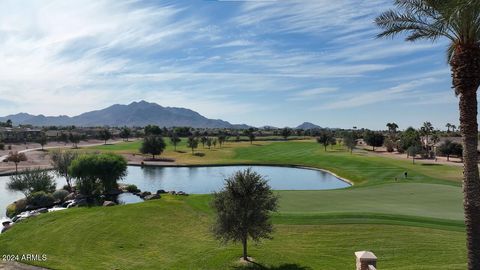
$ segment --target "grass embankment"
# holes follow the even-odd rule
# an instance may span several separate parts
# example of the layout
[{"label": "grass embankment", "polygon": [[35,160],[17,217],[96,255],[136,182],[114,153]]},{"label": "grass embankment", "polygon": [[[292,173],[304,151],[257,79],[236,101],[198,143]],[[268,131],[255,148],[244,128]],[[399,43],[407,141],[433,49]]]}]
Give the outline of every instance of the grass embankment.
[{"label": "grass embankment", "polygon": [[[280,191],[280,210],[274,217],[276,232],[273,240],[251,247],[251,255],[268,269],[350,269],[354,268],[353,252],[366,249],[374,251],[379,258],[379,269],[464,269],[466,265],[460,186],[461,168],[443,165],[427,166],[402,160],[370,156],[362,152],[351,154],[338,148],[324,152],[321,146],[313,142],[258,142],[253,145],[246,143],[229,143],[220,149],[199,149],[205,156],[193,156],[183,144],[178,147],[176,153],[170,145],[163,156],[176,159],[178,164],[235,164],[293,164],[327,169],[356,183],[353,188],[327,191]],[[0,254],[45,253],[50,259],[40,264],[59,269],[234,269],[240,253],[239,246],[220,246],[208,232],[213,218],[209,205],[210,195],[195,195],[184,198],[165,196],[158,201],[108,208],[77,209],[43,215],[18,225],[6,234],[0,236]],[[95,147],[96,150],[132,153],[137,151],[140,142]],[[408,179],[403,179],[403,171],[408,171]]]},{"label": "grass embankment", "polygon": [[[0,253],[16,254],[31,253],[42,253],[48,255],[48,261],[37,264],[58,269],[244,269],[235,267],[241,250],[238,245],[222,246],[211,237],[209,230],[212,219],[211,212],[202,210],[209,196],[196,195],[181,199],[164,196],[161,200],[132,205],[107,208],[75,209],[64,212],[50,213],[25,222],[0,237]],[[428,228],[375,224],[336,224],[294,225],[277,221],[274,239],[258,245],[251,245],[249,254],[268,269],[325,269],[340,270],[354,267],[353,252],[365,249],[373,250],[379,257],[381,269],[412,269],[465,269],[464,233],[460,232]]]}]

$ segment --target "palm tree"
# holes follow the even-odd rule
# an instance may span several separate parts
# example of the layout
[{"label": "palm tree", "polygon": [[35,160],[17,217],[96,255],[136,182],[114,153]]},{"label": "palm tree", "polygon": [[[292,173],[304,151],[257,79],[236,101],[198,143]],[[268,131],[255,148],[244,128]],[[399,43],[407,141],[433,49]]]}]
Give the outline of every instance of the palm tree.
[{"label": "palm tree", "polygon": [[467,236],[468,260],[468,270],[480,270],[480,217],[480,188],[477,147],[478,142],[477,103],[477,92],[480,82],[480,1],[476,0],[395,0],[396,9],[387,11],[377,17],[375,22],[383,31],[377,37],[391,37],[401,33],[407,33],[406,41],[413,41],[424,39],[435,41],[441,38],[447,38],[450,42],[447,52],[448,61],[451,67],[453,82],[455,93],[459,98],[460,120],[460,129],[463,143],[464,175],[463,183],[465,220]]},{"label": "palm tree", "polygon": [[396,123],[392,122],[393,123],[387,123],[386,125],[388,129],[389,132],[392,133],[396,133],[396,132],[399,127]]},{"label": "palm tree", "polygon": [[451,125],[452,131],[453,132],[455,132],[456,128],[457,128],[456,125]]},{"label": "palm tree", "polygon": [[452,124],[448,123],[446,125],[447,129],[447,133],[450,133],[450,128],[452,128]]},{"label": "palm tree", "polygon": [[421,128],[421,132],[425,137],[425,147],[428,152],[429,149],[429,136],[433,131],[434,130],[433,125],[429,122],[424,122],[422,127]]}]

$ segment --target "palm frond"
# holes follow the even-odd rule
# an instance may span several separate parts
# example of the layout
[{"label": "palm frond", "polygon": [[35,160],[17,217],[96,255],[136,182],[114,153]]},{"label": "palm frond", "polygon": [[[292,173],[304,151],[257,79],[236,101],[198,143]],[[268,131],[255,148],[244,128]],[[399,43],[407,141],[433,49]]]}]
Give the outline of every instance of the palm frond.
[{"label": "palm frond", "polygon": [[[381,28],[385,30],[376,36],[379,38],[396,36],[401,33],[410,33],[405,40],[410,41],[414,41],[418,39],[426,39],[435,40],[442,36],[445,36],[452,39],[449,33],[445,31],[445,27],[443,24],[433,23],[428,20],[428,17],[413,13],[411,11],[407,10],[402,13],[394,10],[390,10],[383,13],[375,19],[375,23]],[[401,0],[405,2],[408,0]],[[414,1],[416,0],[409,0]]]},{"label": "palm frond", "polygon": [[452,59],[453,58],[456,46],[456,43],[452,42],[451,42],[447,49],[446,53],[447,55],[447,64],[449,64]]}]

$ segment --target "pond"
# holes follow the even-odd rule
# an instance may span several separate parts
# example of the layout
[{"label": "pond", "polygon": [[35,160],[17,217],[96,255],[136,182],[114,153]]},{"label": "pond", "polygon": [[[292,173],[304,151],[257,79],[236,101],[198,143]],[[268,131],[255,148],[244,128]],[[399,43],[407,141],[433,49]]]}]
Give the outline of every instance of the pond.
[{"label": "pond", "polygon": [[[224,179],[236,171],[248,168],[252,168],[255,171],[266,177],[271,187],[275,190],[320,190],[344,188],[349,186],[349,184],[326,172],[317,170],[298,168],[271,166],[224,166],[202,167],[146,167],[128,166],[128,176],[119,183],[134,184],[143,191],[149,191],[153,193],[160,189],[168,191],[182,191],[193,194],[202,194],[211,193],[219,190],[223,187]],[[5,215],[5,209],[7,205],[14,201],[23,197],[23,194],[18,192],[9,192],[6,188],[6,184],[9,178],[7,175],[0,178],[0,217]],[[134,197],[125,195],[124,198],[118,198],[126,203],[138,202]],[[64,178],[57,178],[57,188],[61,188],[65,183]]]}]

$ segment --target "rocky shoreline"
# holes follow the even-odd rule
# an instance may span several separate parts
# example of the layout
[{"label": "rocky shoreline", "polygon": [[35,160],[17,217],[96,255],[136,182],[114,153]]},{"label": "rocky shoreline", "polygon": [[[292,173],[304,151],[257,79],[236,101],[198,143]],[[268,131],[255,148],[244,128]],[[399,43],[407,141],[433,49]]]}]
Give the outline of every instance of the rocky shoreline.
[{"label": "rocky shoreline", "polygon": [[[141,191],[133,185],[121,184],[117,189],[111,191],[107,194],[102,195],[98,198],[93,199],[83,195],[72,192],[67,195],[63,201],[56,201],[51,205],[44,207],[36,207],[32,205],[28,205],[25,198],[15,201],[7,207],[7,214],[8,219],[2,221],[9,221],[14,224],[26,219],[37,216],[44,213],[66,210],[67,209],[77,207],[92,207],[101,206],[108,207],[122,204],[117,199],[120,194],[131,194],[138,197],[144,201],[151,200],[160,199],[163,194],[169,194],[183,196],[188,196],[188,194],[182,191],[172,191],[158,190],[154,193],[147,191]],[[13,216],[8,210],[12,205],[16,210],[16,212]],[[131,191],[132,185],[136,190]]]}]

